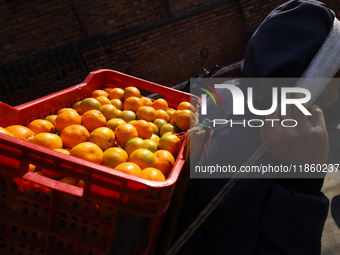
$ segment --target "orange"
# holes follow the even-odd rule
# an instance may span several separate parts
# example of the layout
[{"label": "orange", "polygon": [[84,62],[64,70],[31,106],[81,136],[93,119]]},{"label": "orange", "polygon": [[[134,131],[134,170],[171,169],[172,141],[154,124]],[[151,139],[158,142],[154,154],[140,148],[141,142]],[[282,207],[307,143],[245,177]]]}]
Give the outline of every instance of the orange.
[{"label": "orange", "polygon": [[166,111],[169,116],[169,119],[171,122],[173,114],[175,111],[174,109],[170,108]]},{"label": "orange", "polygon": [[118,110],[123,110],[124,106],[123,102],[121,100],[117,99],[112,99],[111,102],[111,104],[115,106]]},{"label": "orange", "polygon": [[88,141],[93,143],[97,145],[104,151],[113,146],[114,146],[115,142],[115,132],[110,129],[106,127],[100,127],[92,131],[88,140]]},{"label": "orange", "polygon": [[92,98],[96,98],[102,96],[106,97],[106,98],[108,97],[108,93],[106,91],[102,90],[96,90],[92,92],[91,95]]},{"label": "orange", "polygon": [[128,155],[126,151],[120,148],[116,147],[112,147],[104,151],[103,155],[103,159],[101,164],[109,167],[114,168],[118,165],[127,161],[128,159]]},{"label": "orange", "polygon": [[127,98],[124,102],[124,110],[130,110],[134,112],[138,112],[137,111],[141,106],[143,106],[142,100],[140,98],[136,97],[131,97]]},{"label": "orange", "polygon": [[116,141],[120,146],[124,148],[126,144],[130,139],[138,137],[138,133],[136,128],[133,125],[129,124],[121,124],[115,129],[115,133]]},{"label": "orange", "polygon": [[15,137],[15,136],[4,128],[0,127],[0,133],[6,134],[11,136],[14,137]]},{"label": "orange", "polygon": [[42,133],[45,132],[49,133],[53,133],[55,132],[55,128],[53,124],[49,121],[42,119],[36,119],[29,123],[27,126],[30,130],[36,134]]},{"label": "orange", "polygon": [[111,102],[108,98],[103,96],[100,96],[96,98],[101,104],[102,106],[107,104],[111,104]]},{"label": "orange", "polygon": [[136,176],[140,176],[141,170],[141,168],[136,164],[132,162],[124,162],[115,167],[115,169],[123,172],[129,174],[131,174]]},{"label": "orange", "polygon": [[78,180],[76,187],[77,185],[77,187],[84,188],[84,186],[85,184],[83,180]]},{"label": "orange", "polygon": [[55,151],[68,155],[70,155],[70,148],[69,150],[64,148],[60,149],[54,149]]},{"label": "orange", "polygon": [[149,167],[155,167],[156,165],[156,156],[150,150],[141,148],[132,152],[129,157],[128,161],[131,162],[135,163],[142,169]]},{"label": "orange", "polygon": [[180,149],[181,145],[181,141],[176,135],[170,134],[168,135],[162,136],[159,141],[159,148],[162,150],[167,150],[175,157],[178,153]]},{"label": "orange", "polygon": [[140,177],[146,179],[154,181],[165,181],[165,177],[163,173],[159,170],[153,167],[151,167],[143,169],[140,175]]},{"label": "orange", "polygon": [[119,118],[113,118],[106,122],[106,127],[110,128],[111,130],[115,131],[116,128],[121,124],[125,124],[127,123],[123,120]]},{"label": "orange", "polygon": [[176,135],[176,132],[170,131],[168,132],[165,133],[165,135],[164,133],[162,137],[168,135],[172,134],[170,135]]},{"label": "orange", "polygon": [[150,139],[150,140],[154,141],[157,145],[159,145],[159,141],[160,139],[158,135],[153,134]]},{"label": "orange", "polygon": [[124,90],[120,88],[114,88],[109,92],[108,97],[110,100],[115,99],[119,99],[117,100],[123,101],[124,95]]},{"label": "orange", "polygon": [[81,118],[79,114],[75,111],[65,111],[60,114],[58,114],[55,120],[55,124],[56,128],[58,131],[62,131],[65,127],[72,125],[79,124],[77,125],[81,124]]},{"label": "orange", "polygon": [[60,149],[63,147],[63,143],[61,138],[58,135],[49,133],[40,133],[36,135],[35,135],[33,139],[31,141],[32,143],[40,145],[46,148],[53,149]]},{"label": "orange", "polygon": [[125,110],[121,112],[120,112],[117,117],[122,119],[127,123],[131,121],[136,119],[136,115],[133,111],[129,110]]},{"label": "orange", "polygon": [[124,102],[127,98],[132,97],[138,97],[139,99],[140,95],[140,92],[138,88],[131,86],[127,87],[126,87],[124,91],[124,97],[123,95]]},{"label": "orange", "polygon": [[50,116],[46,116],[45,119],[46,120],[52,123],[55,128],[55,120],[57,116],[58,115],[48,115]]},{"label": "orange", "polygon": [[59,182],[65,183],[70,185],[77,186],[78,182],[77,179],[73,178],[75,177],[68,177],[70,176],[59,179]]},{"label": "orange", "polygon": [[63,147],[62,150],[65,150],[69,152],[71,151],[71,148]]},{"label": "orange", "polygon": [[80,143],[88,141],[90,135],[88,131],[84,126],[75,124],[77,125],[72,125],[65,128],[63,130],[60,134],[60,138],[62,139],[64,147],[71,148],[79,144]]},{"label": "orange", "polygon": [[73,109],[77,111],[78,115],[80,112],[80,105],[82,101],[80,101],[76,102],[73,106]]},{"label": "orange", "polygon": [[153,152],[157,151],[158,149],[158,145],[154,140],[148,139],[143,140],[147,143],[148,147],[147,149],[148,149]]},{"label": "orange", "polygon": [[34,173],[36,170],[36,166],[32,164],[29,164],[29,172],[30,172]]},{"label": "orange", "polygon": [[137,120],[133,120],[129,122],[129,124],[134,125],[135,122],[136,124]]},{"label": "orange", "polygon": [[189,110],[181,110],[176,117],[176,122],[175,122],[178,127],[182,130],[188,130],[195,122],[195,117],[194,113]]},{"label": "orange", "polygon": [[86,99],[82,100],[79,106],[80,115],[82,115],[87,111],[92,110],[96,110],[100,111],[102,110],[102,106],[100,102],[97,99],[93,98],[84,98]]},{"label": "orange", "polygon": [[166,111],[162,110],[156,110],[156,119],[163,119],[167,122],[169,122],[170,119],[168,113]]},{"label": "orange", "polygon": [[153,101],[149,98],[147,97],[141,97],[141,99],[144,107],[145,106],[151,106]]},{"label": "orange", "polygon": [[[48,176],[41,171],[37,171],[33,174],[35,174],[46,177]],[[35,185],[38,186],[38,184]]]},{"label": "orange", "polygon": [[155,120],[156,116],[156,111],[153,107],[149,106],[142,106],[137,110],[136,114],[138,119],[140,119],[152,122],[153,121]]},{"label": "orange", "polygon": [[153,122],[157,127],[160,132],[160,130],[162,125],[166,124],[167,122],[163,119],[155,119]]},{"label": "orange", "polygon": [[[66,175],[61,174],[51,171],[44,169],[42,169],[43,173],[47,176],[54,179],[59,179],[64,177]],[[54,149],[54,150],[67,155],[70,155],[70,152],[64,149]]]},{"label": "orange", "polygon": [[152,104],[151,106],[156,110],[162,110],[166,111],[168,108],[168,103],[162,98],[158,98],[160,99],[155,100]]},{"label": "orange", "polygon": [[164,175],[168,175],[172,169],[175,163],[175,161],[174,157],[169,151],[165,150],[159,150],[153,153],[156,157],[156,168],[160,170]]},{"label": "orange", "polygon": [[175,123],[176,121],[177,116],[181,111],[182,110],[177,110],[173,113],[172,118],[172,122]]},{"label": "orange", "polygon": [[133,151],[134,151],[141,148],[148,149],[148,145],[142,138],[136,137],[138,138],[133,138],[128,141],[125,146],[125,150],[129,156]]},{"label": "orange", "polygon": [[106,125],[106,119],[105,117],[100,111],[96,110],[90,110],[86,112],[81,116],[81,124],[90,132],[96,129],[96,128],[103,127]]},{"label": "orange", "polygon": [[33,131],[32,131],[28,128],[24,126],[20,125],[12,125],[5,128],[5,129],[12,134],[17,138],[27,141],[31,141],[35,135]]},{"label": "orange", "polygon": [[157,125],[152,122],[149,122],[153,129],[153,134],[154,134],[158,135],[159,131]]},{"label": "orange", "polygon": [[101,164],[103,157],[103,152],[100,148],[100,147],[93,143],[89,142],[84,142],[77,145],[71,149],[70,154],[72,156],[74,156],[82,159],[87,160],[94,163]]},{"label": "orange", "polygon": [[153,129],[150,123],[144,120],[140,120],[136,121],[132,122],[134,123],[130,123],[137,129],[138,135],[138,137],[145,139],[151,138],[151,137],[153,133]]},{"label": "orange", "polygon": [[101,111],[105,117],[107,121],[111,119],[116,118],[118,116],[118,112],[117,108],[110,103],[110,104],[103,105],[102,107],[102,111]]},{"label": "orange", "polygon": [[113,88],[114,87],[110,87],[108,86],[102,89],[103,90],[109,94],[109,93]]},{"label": "orange", "polygon": [[163,125],[162,125],[159,132],[159,136],[162,137],[165,133],[170,132],[175,132],[175,128],[172,124],[168,123],[167,123]]},{"label": "orange", "polygon": [[177,110],[192,110],[190,111],[195,112],[195,108],[191,103],[183,101],[184,102],[182,102],[177,106]]},{"label": "orange", "polygon": [[57,113],[57,115],[58,115],[66,111],[77,111],[75,109],[71,108],[64,108],[60,109]]}]

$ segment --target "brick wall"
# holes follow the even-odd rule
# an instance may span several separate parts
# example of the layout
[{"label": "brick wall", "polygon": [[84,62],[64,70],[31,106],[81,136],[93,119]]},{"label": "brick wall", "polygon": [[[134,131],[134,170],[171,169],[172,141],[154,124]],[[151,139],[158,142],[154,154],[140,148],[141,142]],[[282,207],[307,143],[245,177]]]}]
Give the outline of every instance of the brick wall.
[{"label": "brick wall", "polygon": [[[93,0],[75,1],[57,0],[53,1],[43,0],[0,0],[0,61],[0,65],[10,63],[43,51],[73,42],[77,44],[81,54],[89,71],[104,68],[119,70],[125,73],[169,86],[179,83],[201,72],[201,62],[199,56],[200,47],[207,45],[210,50],[209,58],[205,61],[204,66],[210,69],[216,64],[225,66],[242,59],[246,46],[245,31],[256,28],[270,11],[285,1],[281,0],[188,0],[184,1],[174,0]],[[333,0],[324,1],[331,9],[340,10],[340,2]]]},{"label": "brick wall", "polygon": [[[201,72],[201,60],[199,56],[199,51],[203,46],[207,45],[210,50],[209,56],[203,65],[207,68],[211,69],[215,64],[224,65],[238,61],[241,57],[244,51],[246,44],[243,33],[240,33],[243,29],[241,17],[237,7],[233,4],[230,4],[199,14],[156,28],[138,34],[125,39],[106,44],[83,55],[86,62],[90,68],[111,68],[124,72],[169,86],[174,85],[188,79],[192,76]],[[96,52],[102,48],[107,53],[104,60],[103,55]]]}]

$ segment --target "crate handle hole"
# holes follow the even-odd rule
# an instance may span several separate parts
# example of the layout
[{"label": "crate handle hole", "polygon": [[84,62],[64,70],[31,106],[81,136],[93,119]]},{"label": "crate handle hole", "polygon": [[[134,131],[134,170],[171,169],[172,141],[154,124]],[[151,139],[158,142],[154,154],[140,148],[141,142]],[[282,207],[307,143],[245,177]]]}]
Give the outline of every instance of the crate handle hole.
[{"label": "crate handle hole", "polygon": [[22,234],[23,236],[27,236],[27,230],[26,229],[22,229]]},{"label": "crate handle hole", "polygon": [[79,203],[78,202],[74,202],[73,205],[74,208],[77,209],[79,208]]},{"label": "crate handle hole", "polygon": [[37,220],[40,216],[40,215],[38,211],[36,211],[34,212],[34,216]]},{"label": "crate handle hole", "polygon": [[73,244],[70,243],[68,246],[68,249],[72,251],[73,249]]},{"label": "crate handle hole", "polygon": [[60,224],[61,226],[65,227],[66,225],[66,221],[62,220],[61,219]]},{"label": "crate handle hole", "polygon": [[16,226],[12,226],[11,228],[11,232],[16,233],[17,231],[17,227]]},{"label": "crate handle hole", "polygon": [[17,187],[18,187],[16,183],[12,183],[12,187],[13,189],[17,189]]},{"label": "crate handle hole", "polygon": [[87,228],[86,227],[82,227],[82,230],[81,230],[83,234],[86,234],[87,230]]},{"label": "crate handle hole", "polygon": [[71,224],[71,229],[74,230],[76,230],[77,225],[74,223]]},{"label": "crate handle hole", "polygon": [[97,231],[95,230],[92,231],[92,236],[95,237],[97,237]]}]

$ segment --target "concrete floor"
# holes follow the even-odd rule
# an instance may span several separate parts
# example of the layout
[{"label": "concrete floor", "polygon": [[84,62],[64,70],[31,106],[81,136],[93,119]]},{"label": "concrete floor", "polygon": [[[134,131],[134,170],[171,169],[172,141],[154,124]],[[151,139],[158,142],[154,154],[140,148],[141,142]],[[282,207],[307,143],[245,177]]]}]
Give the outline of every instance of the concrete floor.
[{"label": "concrete floor", "polygon": [[322,238],[322,250],[321,255],[340,255],[340,178],[326,178],[323,185],[322,192],[328,197],[330,202],[330,206],[328,216],[326,221]]}]

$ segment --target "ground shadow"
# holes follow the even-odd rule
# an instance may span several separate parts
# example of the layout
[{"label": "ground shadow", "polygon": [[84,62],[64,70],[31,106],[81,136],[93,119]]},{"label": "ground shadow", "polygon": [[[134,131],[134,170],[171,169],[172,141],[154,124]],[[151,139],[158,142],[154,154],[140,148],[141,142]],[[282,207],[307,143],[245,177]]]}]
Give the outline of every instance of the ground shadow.
[{"label": "ground shadow", "polygon": [[331,213],[334,220],[338,227],[339,229],[340,227],[340,195],[336,195],[338,196],[334,196],[331,202]]}]

